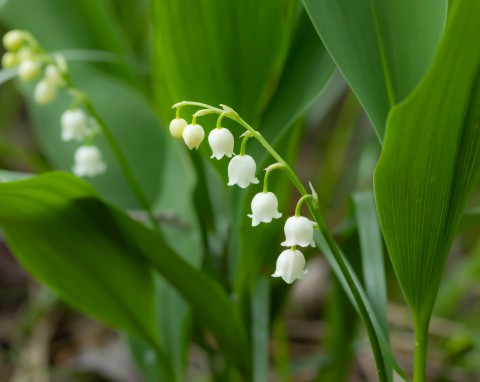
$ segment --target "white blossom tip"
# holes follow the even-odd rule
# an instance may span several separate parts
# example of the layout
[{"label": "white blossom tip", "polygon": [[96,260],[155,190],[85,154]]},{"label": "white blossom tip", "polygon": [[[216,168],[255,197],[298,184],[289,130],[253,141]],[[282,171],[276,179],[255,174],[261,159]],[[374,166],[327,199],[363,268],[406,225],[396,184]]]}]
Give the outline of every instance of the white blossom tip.
[{"label": "white blossom tip", "polygon": [[223,156],[232,157],[234,148],[234,138],[230,130],[223,127],[214,129],[209,133],[208,140],[209,144],[212,150],[212,154],[211,158],[221,159]]},{"label": "white blossom tip", "polygon": [[106,164],[103,160],[101,152],[96,146],[81,146],[76,150],[74,158],[75,158],[75,162],[74,166],[72,170],[74,174],[80,177],[92,177],[104,173],[106,169]]},{"label": "white blossom tip", "polygon": [[19,78],[23,81],[31,81],[37,78],[40,73],[41,68],[39,63],[29,58],[28,58],[21,60],[18,71]]},{"label": "white blossom tip", "polygon": [[292,249],[288,249],[283,251],[277,259],[275,272],[272,275],[272,277],[281,277],[285,282],[289,284],[293,283],[296,279],[302,279],[307,273],[308,270],[304,269],[305,265],[305,259],[303,255],[300,251]]},{"label": "white blossom tip", "polygon": [[187,125],[187,122],[182,118],[175,118],[170,122],[169,129],[172,136],[178,139],[180,139],[183,137],[183,133]]},{"label": "white blossom tip", "polygon": [[235,155],[230,161],[228,167],[228,176],[229,180],[228,185],[230,186],[237,185],[242,188],[246,188],[250,184],[258,184],[259,180],[255,176],[256,168],[256,164],[254,160],[251,156],[247,155]]},{"label": "white blossom tip", "polygon": [[266,223],[270,223],[274,218],[277,219],[283,215],[278,211],[278,200],[276,196],[271,192],[261,192],[256,194],[252,200],[251,204],[252,214],[247,215],[252,219],[252,226],[257,226],[261,222]]},{"label": "white blossom tip", "polygon": [[25,32],[24,32],[20,30],[12,30],[8,32],[3,36],[3,44],[6,50],[8,50],[14,52],[19,50],[23,45],[25,41]]},{"label": "white blossom tip", "polygon": [[51,83],[52,85],[57,86],[61,86],[64,84],[64,80],[63,75],[61,71],[58,66],[53,64],[49,64],[45,69],[45,80]]},{"label": "white blossom tip", "polygon": [[1,63],[3,68],[7,69],[15,67],[18,63],[17,55],[11,52],[6,52],[2,57]]},{"label": "white blossom tip", "polygon": [[288,218],[285,224],[284,229],[286,240],[280,244],[287,247],[296,246],[306,247],[309,246],[316,247],[313,239],[314,231],[313,224],[310,220],[305,217],[301,216],[293,216]]},{"label": "white blossom tip", "polygon": [[185,143],[190,150],[194,148],[198,149],[199,146],[203,140],[205,134],[202,126],[198,124],[191,124],[186,126],[183,132],[182,136]]},{"label": "white blossom tip", "polygon": [[80,141],[87,137],[90,133],[88,126],[89,119],[85,112],[81,109],[70,109],[64,112],[61,117],[61,124],[62,130],[61,137],[63,141],[69,141],[73,140]]},{"label": "white blossom tip", "polygon": [[34,97],[37,104],[41,105],[45,105],[49,104],[54,101],[57,95],[57,87],[46,80],[41,80],[43,81],[38,82],[35,88],[34,93]]}]

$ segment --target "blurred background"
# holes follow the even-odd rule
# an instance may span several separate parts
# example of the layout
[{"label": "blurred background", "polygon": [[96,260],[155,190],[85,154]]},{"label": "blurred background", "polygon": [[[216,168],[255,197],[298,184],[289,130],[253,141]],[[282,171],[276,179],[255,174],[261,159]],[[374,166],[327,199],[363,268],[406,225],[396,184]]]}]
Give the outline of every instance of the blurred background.
[{"label": "blurred background", "polygon": [[[166,124],[173,116],[168,110],[175,96],[166,92],[165,78],[180,74],[167,71],[165,60],[185,68],[201,61],[206,68],[215,51],[194,52],[198,61],[188,63],[189,56],[161,58],[171,47],[175,32],[164,26],[151,27],[155,12],[167,11],[168,5],[152,13],[150,1],[78,0],[74,3],[61,0],[11,0],[0,2],[0,35],[13,28],[25,28],[32,32],[48,51],[61,51],[69,60],[74,79],[80,88],[85,89],[117,135],[151,199],[156,201],[159,210],[167,215],[178,208],[172,202],[172,191],[160,191],[159,171],[169,172],[161,165],[172,149]],[[85,381],[135,382],[145,380],[140,367],[136,366],[124,336],[77,312],[60,301],[52,291],[34,281],[17,262],[3,240],[0,231],[0,381],[10,382]],[[361,273],[357,220],[353,195],[371,191],[373,169],[380,151],[376,135],[355,96],[324,56],[315,58],[314,64],[326,74],[318,79],[322,89],[290,124],[288,133],[279,138],[290,142],[290,160],[305,185],[310,181],[315,185],[326,220],[355,268]],[[309,275],[291,288],[274,282],[269,296],[271,316],[269,348],[270,356],[269,381],[372,381],[376,379],[375,364],[361,322],[322,256],[314,249],[307,252]],[[480,211],[472,207],[480,205],[480,191],[477,187],[454,244],[431,324],[428,373],[430,381],[480,381],[480,239]],[[15,80],[2,83],[0,90],[0,170],[36,174],[55,169],[70,170],[74,147],[59,141],[59,116],[66,103],[62,98],[51,107],[40,110],[31,100],[32,88]],[[409,373],[412,368],[412,323],[384,249],[388,292],[388,316],[393,351],[403,369]],[[226,245],[230,234],[214,226],[200,211],[197,217],[203,233],[211,232],[205,248],[205,257],[194,260],[228,289],[233,288],[223,275],[229,272]],[[211,381],[216,369],[200,335],[193,329],[192,341],[188,347],[187,376],[190,381]],[[134,211],[138,208],[117,168],[112,164],[107,178],[92,180],[104,197],[121,207]],[[265,117],[268,103],[276,96],[260,95],[256,103],[237,101],[225,91],[223,103],[239,109],[244,118],[263,127],[280,117]],[[293,50],[295,33],[291,32],[275,61],[282,60],[273,89],[286,84],[285,63]],[[217,85],[201,92],[208,85],[191,83],[196,101],[211,102]],[[294,209],[297,197],[287,185],[278,183],[284,194],[285,216]],[[186,156],[196,167],[193,172],[210,171],[203,151]],[[264,275],[271,275],[277,253],[271,253],[259,267]],[[269,243],[279,240],[282,225],[276,225],[277,233],[269,235]],[[257,58],[253,56],[239,70],[253,66]],[[302,13],[294,2],[283,2],[296,9],[292,14]],[[206,81],[216,74],[216,69],[205,73]],[[182,211],[178,216],[189,221],[188,211]],[[185,73],[193,79],[200,73]],[[190,47],[178,45],[179,52]],[[195,185],[189,185],[191,193],[195,192]],[[217,183],[221,176],[211,175]],[[114,162],[107,149],[108,161]]]}]

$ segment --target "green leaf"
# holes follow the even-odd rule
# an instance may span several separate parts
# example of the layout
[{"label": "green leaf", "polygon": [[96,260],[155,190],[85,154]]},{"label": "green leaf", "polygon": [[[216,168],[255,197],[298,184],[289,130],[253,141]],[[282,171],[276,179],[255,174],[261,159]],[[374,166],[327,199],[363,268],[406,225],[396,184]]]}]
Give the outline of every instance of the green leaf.
[{"label": "green leaf", "polygon": [[394,108],[389,115],[384,147],[375,172],[375,192],[380,222],[395,272],[417,323],[425,327],[429,320],[448,254],[467,199],[480,174],[480,77],[480,46],[478,42],[478,26],[480,22],[480,1],[459,1],[454,4],[447,28],[431,67],[425,78],[418,87],[405,101]]},{"label": "green leaf", "polygon": [[221,103],[229,105],[249,121],[257,121],[262,111],[275,91],[284,63],[298,12],[298,0],[245,0],[237,2],[227,2],[220,0],[199,0],[194,2],[187,0],[168,1],[154,0],[152,4],[152,13],[154,30],[153,65],[156,95],[161,113],[166,119],[171,113],[171,105],[182,100],[198,100],[213,105]]},{"label": "green leaf", "polygon": [[[105,268],[123,261],[115,258],[126,258],[123,264],[128,264],[126,277],[115,279],[120,285],[119,293],[131,297],[136,284],[143,285],[150,279],[149,273],[138,275],[143,281],[131,280],[136,274],[135,261],[145,268],[145,261],[179,292],[192,307],[201,323],[207,326],[215,336],[223,352],[245,372],[249,372],[250,362],[248,358],[246,334],[237,311],[223,290],[205,274],[195,269],[179,256],[168,246],[163,237],[130,218],[123,212],[101,201],[91,186],[74,176],[64,173],[52,173],[27,180],[11,183],[0,184],[0,221],[14,250],[16,255],[31,265],[29,269],[45,282],[52,284],[59,278],[67,283],[59,285],[59,291],[73,302],[85,304],[91,314],[108,313],[112,303],[108,300],[101,306],[88,306],[91,300],[83,295],[83,288],[76,288],[77,278],[85,277],[87,281],[92,282],[89,272],[71,265],[73,260],[90,266],[86,260],[97,261]],[[142,308],[148,295],[133,298],[132,305],[141,304],[133,314],[149,320],[149,324],[155,328],[153,316],[146,315]],[[111,268],[101,272],[102,268],[97,267],[94,274],[100,283],[111,282],[105,279],[105,275]],[[128,319],[119,314],[112,318],[120,321],[123,326],[128,325]],[[62,268],[68,268],[64,273],[70,277],[63,278]],[[108,295],[109,299],[117,289],[112,289]],[[45,251],[45,255],[37,256],[40,250]],[[153,300],[147,307],[153,310]],[[104,250],[111,250],[112,254],[105,254]],[[48,255],[52,262],[45,261]],[[110,315],[105,320],[110,323]],[[61,269],[56,268],[57,261]]]},{"label": "green leaf", "polygon": [[287,134],[298,119],[305,114],[311,105],[316,102],[326,104],[330,98],[324,91],[333,75],[335,66],[317,35],[313,26],[306,13],[303,11],[298,22],[285,66],[277,89],[267,108],[263,113],[259,128],[268,141],[274,144]]},{"label": "green leaf", "polygon": [[302,0],[318,32],[329,52],[367,112],[381,141],[384,137],[385,123],[389,109],[408,95],[421,79],[428,68],[445,23],[447,7],[447,0],[399,0]]},{"label": "green leaf", "polygon": [[389,335],[387,313],[387,288],[385,278],[384,258],[383,249],[383,242],[377,215],[373,192],[369,191],[362,192],[357,192],[352,195],[352,200],[355,207],[355,214],[360,242],[363,277],[366,293],[376,314],[379,324],[383,331],[386,340],[388,341]]},{"label": "green leaf", "polygon": [[9,245],[24,267],[37,278],[53,289],[64,299],[79,309],[101,320],[114,327],[125,330],[149,342],[156,350],[166,376],[170,375],[164,354],[160,350],[158,342],[158,331],[155,324],[154,290],[152,276],[145,259],[132,249],[131,245],[120,232],[100,218],[96,219],[96,211],[87,202],[97,197],[97,193],[86,183],[66,174],[54,173],[20,181],[0,184],[0,223]]}]

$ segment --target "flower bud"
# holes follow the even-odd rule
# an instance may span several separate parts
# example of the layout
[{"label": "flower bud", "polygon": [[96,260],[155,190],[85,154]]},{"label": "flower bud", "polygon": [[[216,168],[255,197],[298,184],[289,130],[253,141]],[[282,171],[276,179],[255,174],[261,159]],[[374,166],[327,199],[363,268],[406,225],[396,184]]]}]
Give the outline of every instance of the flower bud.
[{"label": "flower bud", "polygon": [[44,76],[45,74],[45,80],[49,82],[51,84],[57,86],[62,86],[64,83],[64,79],[62,74],[60,70],[57,66],[53,64],[48,64],[45,70]]},{"label": "flower bud", "polygon": [[186,126],[184,130],[182,135],[185,143],[188,147],[190,149],[196,148],[197,149],[203,140],[205,134],[203,129],[201,125],[197,124],[191,124]]},{"label": "flower bud", "polygon": [[34,56],[35,56],[31,49],[28,47],[23,47],[25,48],[21,48],[18,52],[16,52],[17,59],[19,63],[23,62],[25,60],[30,60],[34,61]]},{"label": "flower bud", "polygon": [[271,192],[262,192],[255,195],[251,203],[252,214],[248,215],[248,217],[252,218],[252,226],[257,226],[260,222],[269,223],[271,222],[273,218],[279,218],[283,215],[278,212],[278,201],[276,196]]},{"label": "flower bud", "polygon": [[61,117],[62,134],[61,135],[62,140],[65,141],[75,140],[79,141],[85,138],[88,134],[88,129],[87,116],[83,110],[79,109],[72,109],[64,112]]},{"label": "flower bud", "polygon": [[274,277],[281,277],[285,282],[289,284],[293,283],[297,279],[302,279],[304,275],[308,272],[306,269],[304,270],[305,263],[305,259],[303,255],[300,251],[291,249],[287,249],[281,253],[277,260],[276,265],[276,269],[274,274],[271,275]]},{"label": "flower bud", "polygon": [[65,58],[62,54],[58,53],[55,53],[53,57],[55,61],[57,67],[60,71],[62,73],[66,73],[68,70],[67,60]]},{"label": "flower bud", "polygon": [[174,118],[170,123],[170,127],[169,125],[171,135],[176,138],[178,139],[182,138],[183,134],[184,131],[187,125],[187,122],[182,118]]},{"label": "flower bud", "polygon": [[106,165],[103,160],[100,150],[95,146],[81,146],[76,150],[74,158],[75,158],[75,164],[72,170],[73,170],[74,174],[80,177],[86,176],[87,177],[92,177],[99,174],[103,173],[106,169]]},{"label": "flower bud", "polygon": [[224,156],[230,157],[233,155],[234,143],[234,138],[232,134],[228,129],[222,127],[220,128],[216,128],[211,131],[208,137],[209,144],[211,148],[213,153],[211,157],[212,158],[220,159]]},{"label": "flower bud", "polygon": [[2,67],[6,69],[8,69],[14,67],[18,64],[18,60],[16,54],[15,54],[11,52],[6,52],[2,57]]},{"label": "flower bud", "polygon": [[21,80],[26,81],[30,81],[35,79],[39,75],[40,71],[40,64],[37,62],[29,58],[22,60],[19,66],[19,76]]},{"label": "flower bud", "polygon": [[19,30],[12,30],[8,32],[3,36],[3,44],[6,49],[13,52],[17,51],[23,46],[25,38],[25,33]]},{"label": "flower bud", "polygon": [[256,164],[254,160],[251,156],[247,155],[237,155],[232,158],[229,163],[228,168],[228,174],[229,180],[228,185],[232,186],[236,184],[241,188],[245,188],[251,183],[256,184],[260,182],[255,176],[256,168]]},{"label": "flower bud", "polygon": [[35,88],[34,93],[34,97],[37,104],[42,105],[46,105],[52,102],[56,98],[57,94],[57,87],[45,80],[41,80],[43,81],[38,82]]},{"label": "flower bud", "polygon": [[289,247],[293,246],[297,246],[306,247],[310,245],[315,248],[315,244],[313,238],[314,232],[313,223],[308,219],[302,216],[293,216],[288,218],[285,224],[284,230],[286,238],[286,240],[280,245]]}]

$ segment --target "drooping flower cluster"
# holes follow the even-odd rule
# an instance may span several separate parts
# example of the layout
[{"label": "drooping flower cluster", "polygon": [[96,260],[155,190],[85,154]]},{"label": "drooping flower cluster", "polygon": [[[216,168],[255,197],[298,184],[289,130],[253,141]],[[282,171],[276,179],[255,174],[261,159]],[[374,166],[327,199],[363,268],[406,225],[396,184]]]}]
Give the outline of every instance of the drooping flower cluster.
[{"label": "drooping flower cluster", "polygon": [[77,150],[74,155],[75,162],[72,171],[78,176],[84,176],[91,177],[103,173],[106,167],[99,149],[91,144],[93,137],[99,130],[95,119],[91,117],[82,109],[78,105],[80,92],[74,88],[69,81],[67,63],[63,55],[57,54],[52,57],[42,50],[35,38],[28,32],[20,30],[13,30],[6,33],[3,38],[3,45],[7,51],[2,57],[2,66],[7,69],[17,68],[19,79],[24,82],[29,82],[39,79],[35,86],[34,93],[35,102],[39,105],[48,105],[56,99],[59,89],[64,88],[68,89],[75,98],[72,103],[72,107],[63,113],[61,117],[61,138],[64,142],[73,140],[84,143]]},{"label": "drooping flower cluster", "polygon": [[[212,153],[212,158],[220,159],[226,156],[231,158],[228,165],[228,186],[236,185],[244,189],[251,184],[260,183],[256,176],[256,164],[254,159],[245,153],[247,140],[253,137],[258,138],[260,134],[249,126],[231,109],[225,105],[221,105],[223,109],[214,108],[208,105],[192,102],[180,102],[172,107],[177,110],[176,118],[171,121],[170,126],[171,135],[178,139],[182,139],[190,149],[198,149],[205,136],[204,128],[197,123],[196,119],[201,116],[214,113],[219,114],[216,127],[208,134],[208,140]],[[288,218],[284,226],[285,241],[280,244],[290,248],[283,251],[277,259],[276,269],[272,276],[281,278],[289,284],[302,277],[308,272],[305,268],[305,257],[296,247],[315,246],[313,238],[314,234],[314,223],[305,217],[300,215],[300,208],[303,202],[309,198],[315,198],[311,195],[305,195],[299,201],[294,215]],[[252,220],[252,226],[257,226],[261,223],[269,223],[274,219],[278,219],[283,216],[278,210],[278,200],[275,194],[268,191],[268,176],[274,169],[285,169],[285,163],[275,163],[266,168],[266,173],[264,178],[263,191],[254,196],[251,203],[252,213],[248,215]],[[239,154],[234,155],[234,138],[231,132],[221,124],[223,117],[228,117],[238,122],[248,130],[241,137],[243,138]],[[204,108],[194,114],[190,125],[184,119],[180,117],[180,108],[187,105]]]}]

